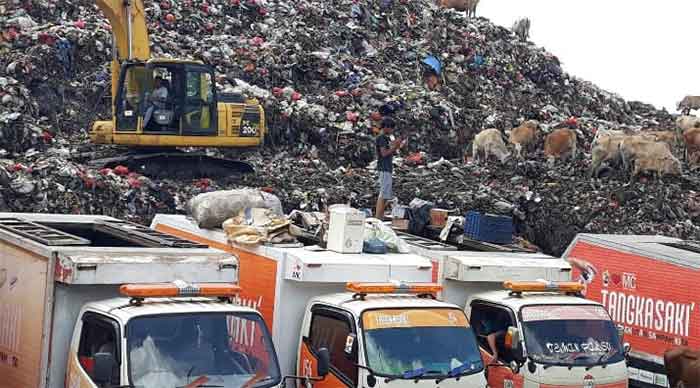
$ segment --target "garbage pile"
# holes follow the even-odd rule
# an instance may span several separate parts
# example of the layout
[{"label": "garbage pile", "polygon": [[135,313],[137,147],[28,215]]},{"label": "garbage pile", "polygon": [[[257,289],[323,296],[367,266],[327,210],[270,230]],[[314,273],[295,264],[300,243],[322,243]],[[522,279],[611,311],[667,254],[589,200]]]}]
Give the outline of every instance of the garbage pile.
[{"label": "garbage pile", "polygon": [[[156,212],[185,212],[187,201],[200,193],[220,189],[267,188],[280,198],[285,210],[320,210],[327,204],[350,202],[354,207],[373,207],[375,179],[373,138],[380,119],[389,115],[397,119],[399,132],[410,140],[405,154],[397,162],[395,190],[402,204],[418,197],[459,213],[475,210],[514,215],[519,233],[549,253],[560,253],[575,232],[616,233],[656,233],[700,239],[696,174],[661,182],[653,180],[627,185],[627,178],[617,173],[597,181],[585,175],[591,159],[583,154],[574,162],[549,169],[540,154],[529,155],[526,161],[481,166],[463,160],[473,135],[484,128],[510,129],[526,119],[538,120],[546,132],[574,119],[581,149],[588,151],[598,129],[674,129],[673,116],[644,103],[630,102],[566,73],[557,57],[483,18],[468,19],[458,11],[439,9],[432,0],[298,0],[223,0],[145,1],[153,55],[200,59],[216,66],[218,88],[254,96],[265,104],[269,134],[265,149],[244,156],[257,167],[258,175],[240,180],[155,180],[123,171],[86,169],[75,157],[79,150],[104,150],[88,146],[86,130],[96,118],[110,118],[110,82],[111,34],[109,24],[91,0],[12,0],[0,6],[0,159],[1,210],[108,214],[147,223]],[[439,63],[440,86],[432,91],[423,84],[424,59],[433,56]],[[211,151],[240,157],[240,152]]]}]

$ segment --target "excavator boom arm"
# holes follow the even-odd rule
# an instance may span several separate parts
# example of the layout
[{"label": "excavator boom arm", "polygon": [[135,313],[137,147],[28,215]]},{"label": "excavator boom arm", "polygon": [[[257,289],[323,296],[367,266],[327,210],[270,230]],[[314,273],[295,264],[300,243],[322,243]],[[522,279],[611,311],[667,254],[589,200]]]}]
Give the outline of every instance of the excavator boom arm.
[{"label": "excavator boom arm", "polygon": [[147,61],[150,57],[150,46],[144,5],[142,0],[95,0],[96,4],[100,9],[109,21],[113,34],[116,51],[113,55],[112,68],[112,98],[115,99],[117,92],[121,62],[129,59]]}]

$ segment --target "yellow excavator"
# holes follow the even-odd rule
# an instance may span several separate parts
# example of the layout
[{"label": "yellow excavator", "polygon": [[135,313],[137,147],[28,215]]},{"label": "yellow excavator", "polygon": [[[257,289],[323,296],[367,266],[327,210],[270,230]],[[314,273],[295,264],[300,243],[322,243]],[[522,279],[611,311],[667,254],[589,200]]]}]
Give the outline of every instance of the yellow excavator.
[{"label": "yellow excavator", "polygon": [[214,68],[200,61],[151,57],[145,11],[143,0],[96,0],[97,5],[109,20],[113,34],[112,85],[112,120],[95,122],[90,132],[90,139],[94,144],[127,146],[132,149],[127,154],[113,158],[96,160],[91,163],[111,167],[121,164],[146,175],[185,171],[202,176],[252,172],[252,167],[246,163],[210,157],[200,153],[179,152],[177,148],[188,147],[245,148],[262,145],[266,131],[264,108],[255,100],[247,100],[238,94],[225,94],[217,91]]}]

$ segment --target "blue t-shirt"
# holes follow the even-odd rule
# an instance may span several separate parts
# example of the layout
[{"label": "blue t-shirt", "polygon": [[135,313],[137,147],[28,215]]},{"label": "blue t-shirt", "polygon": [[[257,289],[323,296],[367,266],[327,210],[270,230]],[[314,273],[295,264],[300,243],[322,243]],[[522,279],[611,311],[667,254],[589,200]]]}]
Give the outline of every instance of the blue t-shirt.
[{"label": "blue t-shirt", "polygon": [[376,148],[378,164],[377,167],[378,171],[389,172],[393,172],[393,154],[385,157],[382,156],[381,149],[390,149],[390,137],[384,134],[382,134],[376,138]]}]

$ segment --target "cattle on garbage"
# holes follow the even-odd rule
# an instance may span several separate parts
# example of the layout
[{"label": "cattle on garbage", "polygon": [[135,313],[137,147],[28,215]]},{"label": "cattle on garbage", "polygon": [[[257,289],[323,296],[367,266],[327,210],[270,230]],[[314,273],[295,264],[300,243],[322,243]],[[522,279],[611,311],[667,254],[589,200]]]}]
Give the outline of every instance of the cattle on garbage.
[{"label": "cattle on garbage", "polygon": [[652,172],[659,176],[664,175],[682,175],[682,166],[680,161],[672,155],[668,154],[658,157],[655,156],[638,158],[635,162],[635,166],[632,175],[633,178],[638,176],[641,172]]},{"label": "cattle on garbage", "polygon": [[574,130],[562,128],[554,131],[548,135],[545,141],[545,147],[544,152],[550,164],[554,163],[555,159],[561,159],[568,155],[572,159],[576,158],[577,146],[577,136]]},{"label": "cattle on garbage", "polygon": [[484,130],[475,136],[472,146],[472,157],[477,161],[482,160],[481,156],[483,155],[483,159],[487,161],[490,156],[495,156],[502,164],[510,155],[507,149],[501,131],[497,129],[492,128]]},{"label": "cattle on garbage", "polygon": [[692,128],[683,132],[683,139],[685,144],[686,150],[686,156],[690,164],[693,165],[698,163],[698,158],[700,154],[700,128]]},{"label": "cattle on garbage", "polygon": [[700,109],[700,96],[686,96],[682,101],[678,103],[678,110],[683,113],[681,114],[688,115],[692,110],[696,110]]},{"label": "cattle on garbage", "polygon": [[621,162],[620,155],[620,143],[628,136],[615,131],[609,131],[599,137],[600,131],[596,135],[591,153],[592,159],[590,173],[593,177],[599,177],[600,169],[604,162]]},{"label": "cattle on garbage", "polygon": [[522,149],[531,145],[536,141],[539,128],[539,123],[533,120],[529,120],[510,131],[509,138],[509,143],[513,145],[518,158],[522,158]]},{"label": "cattle on garbage", "polygon": [[691,387],[696,387],[700,386],[700,351],[694,350],[686,346],[680,346],[667,350],[664,354],[664,363],[670,388]]},{"label": "cattle on garbage", "polygon": [[475,16],[476,9],[480,0],[441,0],[440,3],[442,8],[451,8],[460,11],[466,11],[469,18]]},{"label": "cattle on garbage", "polygon": [[695,116],[684,115],[677,118],[676,123],[678,127],[681,131],[685,131],[692,128],[696,128],[700,127],[700,118]]},{"label": "cattle on garbage", "polygon": [[620,155],[625,169],[628,170],[632,167],[632,163],[638,159],[647,158],[655,158],[660,159],[666,157],[673,157],[670,146],[666,143],[658,142],[654,139],[650,137],[642,135],[624,137],[620,144]]},{"label": "cattle on garbage", "polygon": [[522,18],[515,21],[511,29],[513,33],[515,33],[521,40],[525,41],[529,39],[530,33],[531,22],[529,18]]}]

